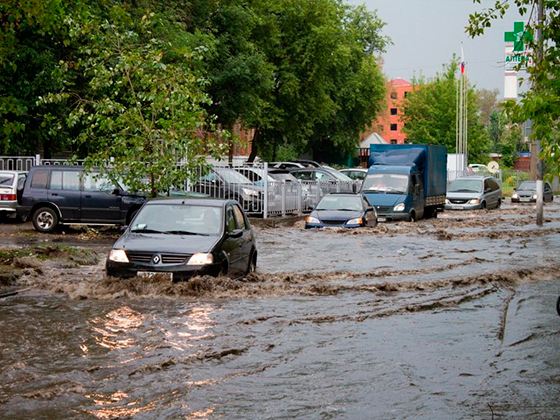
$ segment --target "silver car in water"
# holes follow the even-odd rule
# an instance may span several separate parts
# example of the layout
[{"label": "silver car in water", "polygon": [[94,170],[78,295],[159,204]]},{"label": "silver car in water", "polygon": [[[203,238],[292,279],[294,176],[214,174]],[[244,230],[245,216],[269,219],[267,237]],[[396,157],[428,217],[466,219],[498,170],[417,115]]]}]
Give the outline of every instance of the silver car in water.
[{"label": "silver car in water", "polygon": [[502,201],[502,190],[496,179],[492,177],[482,176],[469,176],[457,178],[448,184],[445,210],[462,210],[485,209],[500,208]]}]

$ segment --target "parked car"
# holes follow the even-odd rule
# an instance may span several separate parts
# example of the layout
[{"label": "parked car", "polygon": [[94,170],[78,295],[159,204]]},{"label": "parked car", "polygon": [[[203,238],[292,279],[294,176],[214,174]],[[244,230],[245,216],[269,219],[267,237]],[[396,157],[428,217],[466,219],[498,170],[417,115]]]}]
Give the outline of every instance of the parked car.
[{"label": "parked car", "polygon": [[466,177],[459,177],[448,184],[445,209],[454,210],[464,210],[500,208],[502,200],[502,191],[497,181],[493,177],[479,176],[470,176]]},{"label": "parked car", "polygon": [[[514,191],[511,197],[512,203],[527,202],[536,202],[537,198],[536,183],[535,181],[525,181],[520,183],[518,187]],[[554,198],[552,188],[548,182],[543,182],[543,202],[552,202]]]},{"label": "parked car", "polygon": [[193,191],[205,194],[215,198],[237,200],[245,212],[256,213],[262,211],[263,205],[263,190],[262,186],[254,185],[250,179],[231,168],[225,168],[215,167],[205,175],[200,178],[190,189]]},{"label": "parked car", "polygon": [[283,169],[306,168],[306,165],[296,162],[286,161],[288,162],[271,162],[269,166],[272,168]]},{"label": "parked car", "polygon": [[[301,195],[301,206],[304,207],[308,199],[308,187],[301,185],[297,179],[286,170],[276,169],[272,169],[267,172],[268,209],[269,213],[280,212],[294,212],[299,210]],[[252,181],[254,185],[264,190],[264,183],[265,173],[264,169],[257,167],[236,167],[235,170],[245,176]]]},{"label": "parked car", "polygon": [[313,182],[311,183],[319,185],[322,193],[321,195],[332,192],[355,192],[355,185],[352,179],[336,170],[329,168],[322,167],[320,168],[299,168],[290,170],[290,172],[293,176],[302,181]]},{"label": "parked car", "polygon": [[347,176],[353,180],[364,181],[362,180],[366,177],[368,169],[364,168],[347,168],[343,169],[340,169],[339,172]]},{"label": "parked car", "polygon": [[36,230],[44,233],[51,232],[60,225],[75,224],[98,225],[124,225],[129,223],[135,213],[146,200],[145,196],[127,192],[122,186],[96,171],[87,172],[80,166],[35,166],[29,171],[21,197],[21,203],[17,213],[24,218],[30,218]]},{"label": "parked car", "polygon": [[0,215],[4,216],[4,215],[18,219],[20,218],[18,215],[18,199],[21,199],[21,193],[22,193],[27,173],[22,171],[2,170],[0,173]]},{"label": "parked car", "polygon": [[313,211],[305,219],[305,228],[340,227],[344,227],[351,228],[367,226],[375,226],[377,223],[377,215],[375,210],[363,195],[359,194],[339,193],[333,193],[324,196],[319,202]]},{"label": "parked car", "polygon": [[123,278],[137,276],[148,276],[161,275],[173,280],[182,280],[198,274],[240,276],[255,271],[257,263],[257,251],[254,233],[247,217],[237,202],[232,200],[202,199],[156,199],[145,203],[121,237],[114,243],[106,261],[106,275]]}]

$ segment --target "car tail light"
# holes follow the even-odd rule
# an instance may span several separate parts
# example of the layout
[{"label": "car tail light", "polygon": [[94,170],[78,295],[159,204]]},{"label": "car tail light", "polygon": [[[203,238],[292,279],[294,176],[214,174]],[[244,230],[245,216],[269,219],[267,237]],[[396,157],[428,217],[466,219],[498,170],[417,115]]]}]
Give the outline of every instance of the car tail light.
[{"label": "car tail light", "polygon": [[0,201],[15,201],[16,199],[16,194],[0,194]]}]

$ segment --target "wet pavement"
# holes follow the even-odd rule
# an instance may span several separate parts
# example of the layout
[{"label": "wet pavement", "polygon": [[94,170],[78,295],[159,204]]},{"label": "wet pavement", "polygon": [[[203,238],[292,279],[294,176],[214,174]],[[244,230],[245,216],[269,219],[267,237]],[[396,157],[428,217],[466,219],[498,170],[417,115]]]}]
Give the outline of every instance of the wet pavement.
[{"label": "wet pavement", "polygon": [[301,222],[273,227],[266,221],[255,221],[259,251],[258,272],[242,279],[200,277],[188,282],[174,284],[158,279],[109,280],[103,273],[104,257],[119,231],[71,230],[55,235],[37,235],[29,225],[0,224],[1,249],[23,251],[9,261],[18,277],[1,280],[0,294],[19,293],[0,298],[0,418],[72,417],[83,418],[219,418],[470,418],[517,417],[556,418],[560,408],[560,319],[554,307],[560,292],[560,204],[545,205],[545,226],[535,227],[533,206],[508,206],[489,212],[446,212],[436,219],[410,223],[389,223],[362,230],[304,231]]}]

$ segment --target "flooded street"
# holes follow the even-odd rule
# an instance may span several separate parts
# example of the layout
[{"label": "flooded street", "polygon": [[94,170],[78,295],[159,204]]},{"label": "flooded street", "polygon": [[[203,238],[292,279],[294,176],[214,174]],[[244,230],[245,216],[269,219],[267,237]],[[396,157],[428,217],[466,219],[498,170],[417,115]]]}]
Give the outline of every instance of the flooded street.
[{"label": "flooded street", "polygon": [[257,273],[242,279],[200,277],[184,283],[170,283],[160,279],[118,280],[104,277],[104,258],[118,232],[75,231],[54,235],[35,235],[30,225],[1,224],[0,289],[0,418],[111,418],[136,416],[140,418],[476,418],[511,417],[557,418],[560,407],[560,318],[554,309],[560,292],[560,204],[545,205],[545,226],[535,227],[533,206],[504,206],[499,211],[447,212],[435,219],[409,223],[388,223],[361,230],[304,231],[302,222],[275,226],[273,221],[255,221],[259,252]]}]

